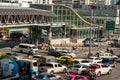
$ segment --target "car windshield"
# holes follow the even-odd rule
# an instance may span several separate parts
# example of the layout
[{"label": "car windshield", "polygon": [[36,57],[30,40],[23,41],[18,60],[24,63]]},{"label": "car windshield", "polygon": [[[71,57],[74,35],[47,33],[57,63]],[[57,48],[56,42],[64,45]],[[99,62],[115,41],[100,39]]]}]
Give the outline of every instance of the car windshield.
[{"label": "car windshield", "polygon": [[32,46],[33,49],[37,49],[37,47],[36,46]]},{"label": "car windshield", "polygon": [[75,65],[72,67],[79,68],[83,65]]},{"label": "car windshield", "polygon": [[49,67],[53,67],[53,65],[51,64],[40,64],[40,67],[45,67],[43,66]]}]

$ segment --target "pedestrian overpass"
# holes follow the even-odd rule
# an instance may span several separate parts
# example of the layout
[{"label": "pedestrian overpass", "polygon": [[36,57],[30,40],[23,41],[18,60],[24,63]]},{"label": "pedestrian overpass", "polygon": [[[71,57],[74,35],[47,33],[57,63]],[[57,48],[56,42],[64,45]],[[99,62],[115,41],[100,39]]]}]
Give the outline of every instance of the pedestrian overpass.
[{"label": "pedestrian overpass", "polygon": [[37,39],[37,35],[38,34],[39,36],[40,34],[37,33],[41,33],[39,32],[41,31],[36,30],[38,29],[38,27],[43,29],[46,28],[47,28],[48,32],[49,32],[48,35],[50,35],[50,33],[49,29],[52,23],[51,20],[52,22],[52,18],[55,14],[53,12],[45,10],[36,9],[30,8],[14,7],[10,6],[11,7],[5,7],[1,6],[0,9],[0,28],[4,30],[6,28],[19,28],[26,27],[30,29],[30,32],[31,38]]}]

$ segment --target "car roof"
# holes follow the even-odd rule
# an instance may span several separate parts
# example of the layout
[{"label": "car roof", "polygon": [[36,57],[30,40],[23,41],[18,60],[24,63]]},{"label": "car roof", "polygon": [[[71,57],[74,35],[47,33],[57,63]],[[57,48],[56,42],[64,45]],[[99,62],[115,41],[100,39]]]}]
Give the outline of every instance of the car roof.
[{"label": "car roof", "polygon": [[33,59],[20,59],[20,61],[28,61],[33,62],[37,62],[37,60]]}]

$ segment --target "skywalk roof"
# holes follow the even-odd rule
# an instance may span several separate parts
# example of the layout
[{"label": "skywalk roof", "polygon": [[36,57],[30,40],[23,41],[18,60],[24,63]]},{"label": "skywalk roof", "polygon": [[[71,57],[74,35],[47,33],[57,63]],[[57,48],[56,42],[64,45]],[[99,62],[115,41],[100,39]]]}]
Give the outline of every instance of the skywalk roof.
[{"label": "skywalk roof", "polygon": [[54,16],[55,14],[53,12],[45,10],[38,9],[30,8],[14,7],[0,7],[0,15],[37,15],[50,16]]}]

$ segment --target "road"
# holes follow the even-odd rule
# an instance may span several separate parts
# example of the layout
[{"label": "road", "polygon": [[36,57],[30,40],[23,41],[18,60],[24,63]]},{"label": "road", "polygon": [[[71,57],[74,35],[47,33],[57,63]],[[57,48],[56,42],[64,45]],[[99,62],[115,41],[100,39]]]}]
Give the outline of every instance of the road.
[{"label": "road", "polygon": [[[120,59],[117,61],[117,66],[113,69],[112,73],[110,75],[103,75],[103,76],[101,76],[98,78],[98,80],[120,80],[120,75],[119,75],[120,74],[120,71],[119,71],[120,70]],[[82,48],[80,47],[80,48],[78,48],[77,50],[70,50],[74,52],[77,54],[78,58],[80,58],[80,57],[85,57],[88,52],[89,48],[87,47],[85,48],[85,47],[83,47]],[[106,46],[101,46],[101,47],[94,47],[92,48],[92,52],[95,53],[95,51],[103,51],[106,50],[107,47]],[[11,52],[11,48],[8,47],[0,48],[1,51],[3,51],[3,52]],[[120,55],[120,49],[119,48],[111,48],[111,49],[113,49],[114,52],[115,53],[115,55]],[[39,54],[41,54],[41,55],[47,55],[43,52],[43,50],[40,50],[40,53]],[[20,53],[22,56],[26,56],[26,54]],[[17,49],[17,46],[13,50],[16,50]],[[61,75],[64,75],[64,74],[61,74]],[[109,47],[110,48],[110,47]]]}]

